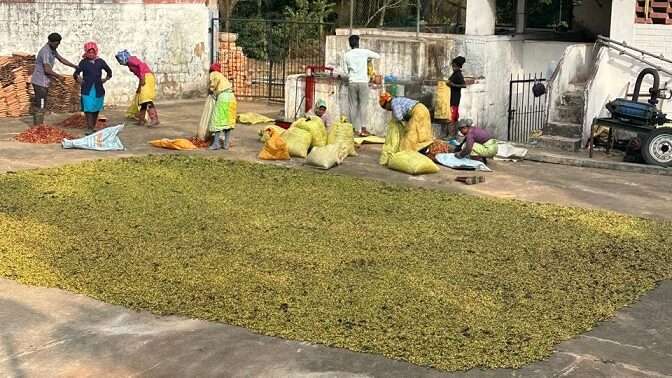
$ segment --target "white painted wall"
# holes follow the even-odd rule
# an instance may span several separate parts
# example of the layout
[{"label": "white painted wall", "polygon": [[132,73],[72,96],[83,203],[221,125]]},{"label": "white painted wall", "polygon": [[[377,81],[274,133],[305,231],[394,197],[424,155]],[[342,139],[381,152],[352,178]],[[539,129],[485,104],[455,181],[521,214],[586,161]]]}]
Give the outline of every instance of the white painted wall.
[{"label": "white painted wall", "polygon": [[[437,37],[437,34],[422,34],[420,39],[415,38],[415,33],[382,31],[375,29],[359,29],[352,32],[360,36],[360,46],[381,54],[381,59],[374,61],[374,66],[377,72],[383,75],[393,75],[401,80],[412,80],[436,75],[436,67],[448,64],[453,57],[452,53],[455,43],[453,39]],[[325,62],[327,66],[339,67],[346,52],[350,50],[348,43],[348,34],[337,32],[337,35],[327,37],[326,43]],[[434,59],[439,59],[435,65]]]},{"label": "white painted wall", "polygon": [[543,73],[545,78],[549,78],[548,72],[550,67],[555,68],[568,47],[574,44],[570,42],[542,41],[522,41],[522,71],[526,73]]},{"label": "white painted wall", "polygon": [[[106,102],[110,104],[129,104],[137,79],[124,67],[119,66],[114,58],[116,51],[126,48],[146,61],[157,74],[159,99],[171,99],[193,97],[204,93],[206,89],[209,54],[209,10],[205,4],[142,4],[94,3],[84,0],[66,2],[0,3],[0,55],[9,55],[17,52],[36,53],[46,43],[48,34],[58,32],[64,37],[58,52],[76,64],[81,57],[84,43],[90,40],[98,42],[102,58],[106,60],[113,70],[113,79],[106,84]],[[69,74],[73,71],[57,62],[56,69],[59,73]]]},{"label": "white painted wall", "polygon": [[[661,54],[669,59],[672,58],[672,25],[640,24],[635,24],[633,30],[632,45],[638,48],[654,54]],[[663,65],[663,62],[655,62],[658,64]]]}]

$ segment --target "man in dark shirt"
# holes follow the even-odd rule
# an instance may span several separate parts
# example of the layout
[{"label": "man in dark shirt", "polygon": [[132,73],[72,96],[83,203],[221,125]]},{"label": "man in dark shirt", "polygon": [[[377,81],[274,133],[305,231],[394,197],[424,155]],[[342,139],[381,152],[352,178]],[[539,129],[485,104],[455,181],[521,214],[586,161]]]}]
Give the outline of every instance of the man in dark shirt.
[{"label": "man in dark shirt", "polygon": [[57,33],[53,33],[48,36],[48,43],[40,49],[36,57],[36,63],[31,82],[33,86],[35,94],[33,101],[33,121],[34,125],[43,124],[49,85],[52,79],[59,80],[63,78],[52,70],[56,60],[76,70],[77,66],[64,58],[56,51],[60,44],[62,37]]},{"label": "man in dark shirt", "polygon": [[451,97],[450,101],[451,109],[451,121],[454,125],[459,119],[459,107],[461,99],[461,92],[462,88],[466,88],[466,83],[461,69],[466,61],[465,57],[459,56],[452,60],[451,66],[452,64],[453,74],[450,76],[448,84],[451,89]]}]

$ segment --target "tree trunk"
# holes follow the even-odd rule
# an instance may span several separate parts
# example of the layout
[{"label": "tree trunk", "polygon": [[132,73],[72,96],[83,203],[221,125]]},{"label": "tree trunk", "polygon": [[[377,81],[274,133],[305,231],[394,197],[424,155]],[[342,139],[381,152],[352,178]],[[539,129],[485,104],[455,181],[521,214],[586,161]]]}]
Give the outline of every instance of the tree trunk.
[{"label": "tree trunk", "polygon": [[382,9],[380,13],[379,27],[383,28],[387,7],[389,5],[389,1],[392,1],[390,0],[385,0],[383,3]]}]

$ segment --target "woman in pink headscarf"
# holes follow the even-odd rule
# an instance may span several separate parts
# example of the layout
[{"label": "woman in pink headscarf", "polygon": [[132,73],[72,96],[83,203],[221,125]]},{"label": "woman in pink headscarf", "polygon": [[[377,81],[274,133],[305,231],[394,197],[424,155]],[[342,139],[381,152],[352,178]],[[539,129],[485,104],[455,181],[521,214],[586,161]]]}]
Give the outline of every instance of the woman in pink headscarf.
[{"label": "woman in pink headscarf", "polygon": [[[98,48],[95,42],[87,42],[84,47],[84,54],[74,74],[74,78],[81,84],[81,104],[82,110],[85,114],[87,125],[87,134],[94,133],[99,113],[103,109],[105,92],[103,85],[106,82],[112,77],[112,72],[110,68],[104,60],[98,57]],[[106,71],[106,78],[102,77],[102,71]]]}]

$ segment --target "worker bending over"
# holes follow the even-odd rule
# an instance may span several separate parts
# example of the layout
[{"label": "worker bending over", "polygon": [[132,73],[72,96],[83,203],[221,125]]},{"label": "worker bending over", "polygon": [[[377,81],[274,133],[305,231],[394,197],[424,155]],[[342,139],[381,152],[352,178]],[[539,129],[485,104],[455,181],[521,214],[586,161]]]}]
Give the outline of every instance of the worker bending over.
[{"label": "worker bending over", "polygon": [[419,102],[405,97],[394,97],[390,94],[386,92],[380,96],[379,101],[380,106],[387,110],[392,112],[393,117],[397,120],[405,124],[405,130],[399,146],[400,151],[408,150],[413,151],[421,151],[431,144],[433,141],[430,113],[426,106]]},{"label": "worker bending over", "polygon": [[459,131],[465,138],[463,143],[458,148],[455,156],[459,158],[471,157],[473,159],[480,160],[486,163],[487,159],[496,156],[498,148],[496,139],[492,138],[491,134],[487,130],[473,126],[473,121],[469,119],[463,119],[458,122],[458,127]]}]

